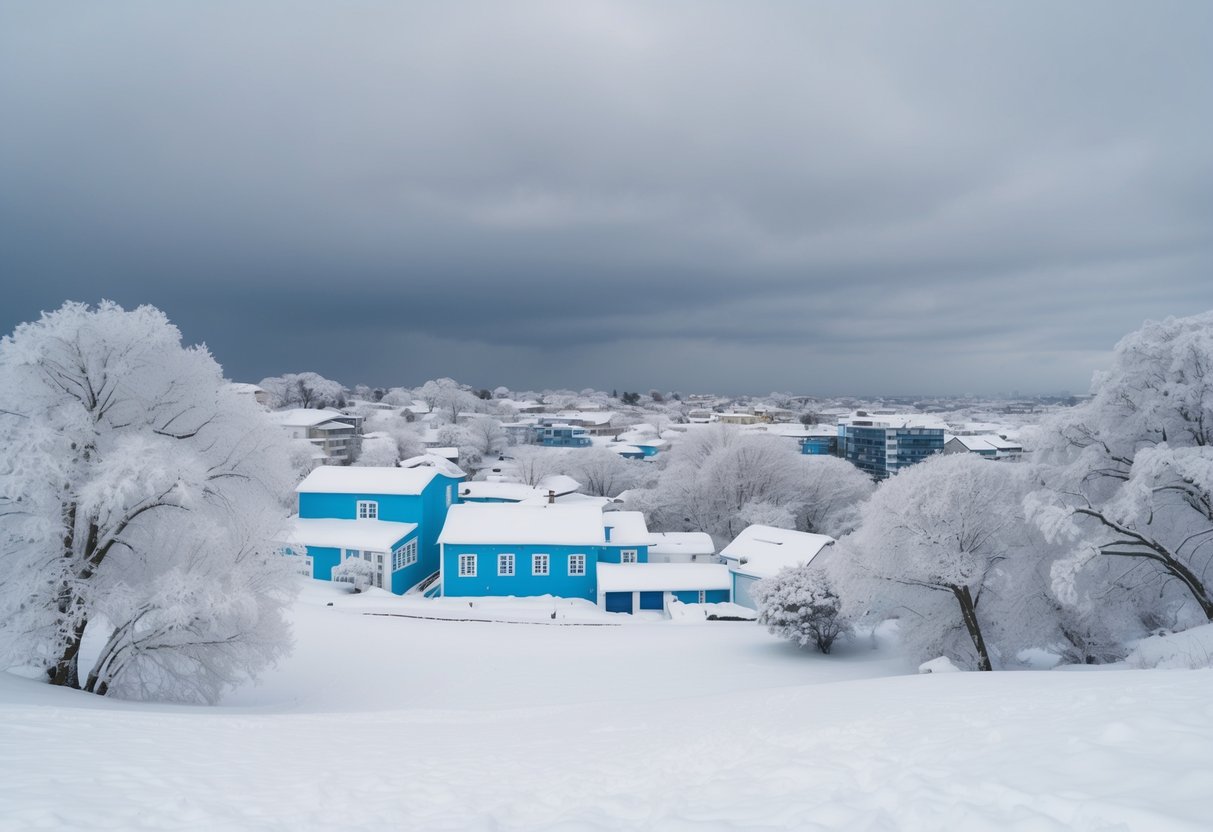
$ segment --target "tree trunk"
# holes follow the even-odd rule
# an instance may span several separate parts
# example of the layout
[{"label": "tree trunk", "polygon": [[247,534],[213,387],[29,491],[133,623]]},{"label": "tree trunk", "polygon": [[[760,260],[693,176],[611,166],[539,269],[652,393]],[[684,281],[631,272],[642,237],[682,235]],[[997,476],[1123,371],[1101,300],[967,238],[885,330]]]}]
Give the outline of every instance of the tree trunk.
[{"label": "tree trunk", "polygon": [[48,670],[49,681],[51,685],[79,688],[78,656],[83,637],[87,624],[87,619],[82,617],[73,629],[72,634],[62,653],[55,663],[54,667]]},{"label": "tree trunk", "polygon": [[949,588],[959,604],[966,629],[972,641],[978,656],[978,671],[992,671],[992,666],[976,614],[975,604],[968,586],[949,585]]}]

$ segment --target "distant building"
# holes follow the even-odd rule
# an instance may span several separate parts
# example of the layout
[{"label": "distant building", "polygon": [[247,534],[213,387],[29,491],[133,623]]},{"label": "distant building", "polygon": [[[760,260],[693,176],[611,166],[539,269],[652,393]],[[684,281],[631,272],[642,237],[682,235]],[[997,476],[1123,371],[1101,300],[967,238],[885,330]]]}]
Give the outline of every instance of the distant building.
[{"label": "distant building", "polygon": [[929,417],[883,414],[878,416],[858,416],[840,421],[838,428],[837,453],[873,477],[880,480],[944,450],[944,426],[928,421]]},{"label": "distant building", "polygon": [[315,447],[314,461],[318,465],[349,465],[356,459],[361,449],[361,435],[362,417],[343,413],[334,410],[298,408],[269,413],[270,418],[284,429],[292,438],[307,440]]},{"label": "distant building", "polygon": [[534,429],[536,443],[548,447],[587,447],[591,445],[591,438],[586,428],[557,422],[537,425]]},{"label": "distant building", "polygon": [[1019,460],[1023,454],[1023,448],[1020,443],[1007,440],[1000,436],[992,434],[971,435],[949,436],[944,445],[944,453],[972,453],[988,459],[1005,460]]}]

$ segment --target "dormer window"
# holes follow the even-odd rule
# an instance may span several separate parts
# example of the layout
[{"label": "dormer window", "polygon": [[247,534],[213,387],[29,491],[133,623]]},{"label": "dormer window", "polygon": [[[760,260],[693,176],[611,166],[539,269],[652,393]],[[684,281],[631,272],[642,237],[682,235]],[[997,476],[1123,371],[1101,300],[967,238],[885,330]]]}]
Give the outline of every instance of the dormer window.
[{"label": "dormer window", "polygon": [[378,503],[375,501],[357,501],[357,519],[369,519],[373,520],[378,519]]}]

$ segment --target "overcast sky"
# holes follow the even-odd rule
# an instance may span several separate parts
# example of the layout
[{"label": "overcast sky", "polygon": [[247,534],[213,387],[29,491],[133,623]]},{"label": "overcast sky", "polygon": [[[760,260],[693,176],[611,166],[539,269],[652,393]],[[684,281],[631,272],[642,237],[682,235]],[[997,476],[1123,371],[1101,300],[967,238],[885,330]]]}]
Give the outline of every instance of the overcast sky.
[{"label": "overcast sky", "polygon": [[160,305],[193,342],[206,342],[234,380],[311,369],[347,383],[412,385],[443,374],[480,386],[906,394],[1083,390],[1118,338],[1147,319],[1213,309],[1213,3],[647,3],[287,2],[0,3],[0,331],[69,299]]}]

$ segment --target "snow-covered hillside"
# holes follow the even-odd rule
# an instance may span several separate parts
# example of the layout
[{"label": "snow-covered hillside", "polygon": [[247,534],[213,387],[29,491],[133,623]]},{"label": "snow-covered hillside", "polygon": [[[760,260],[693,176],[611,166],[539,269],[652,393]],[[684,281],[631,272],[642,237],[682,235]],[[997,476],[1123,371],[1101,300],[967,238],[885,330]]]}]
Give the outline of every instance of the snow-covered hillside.
[{"label": "snow-covered hillside", "polygon": [[146,705],[109,700],[0,675],[0,830],[56,829],[675,830],[841,829],[1204,830],[1213,786],[1213,670],[913,674],[893,653],[856,645],[831,658],[796,650],[750,623],[708,623],[697,627],[638,621],[618,626],[556,626],[433,621],[366,616],[340,602],[339,588],[311,585],[295,609],[297,652],[258,686],[240,691],[219,708]]}]

